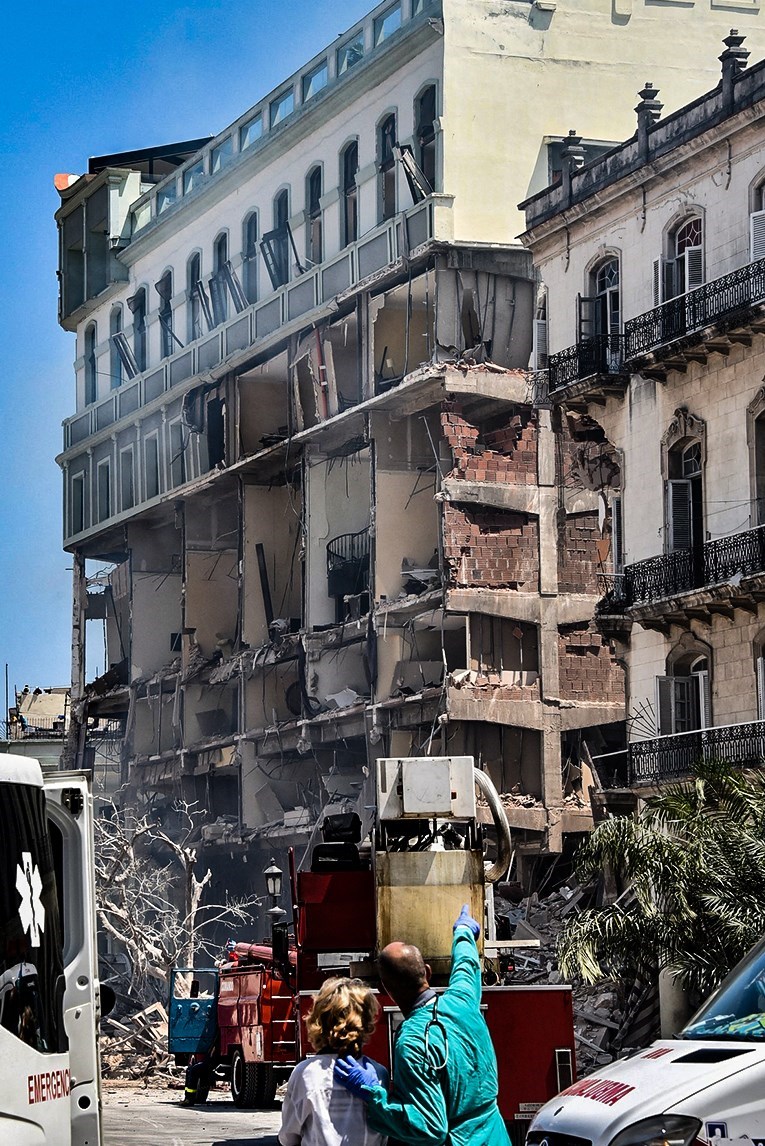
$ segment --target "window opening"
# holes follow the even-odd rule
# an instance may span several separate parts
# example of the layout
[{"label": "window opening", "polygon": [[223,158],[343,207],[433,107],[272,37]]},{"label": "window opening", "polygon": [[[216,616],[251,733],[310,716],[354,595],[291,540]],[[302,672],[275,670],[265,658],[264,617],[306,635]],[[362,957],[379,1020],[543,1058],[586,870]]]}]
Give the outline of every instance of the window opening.
[{"label": "window opening", "polygon": [[338,49],[337,54],[337,74],[339,77],[362,60],[364,55],[364,43],[363,34],[359,34],[355,39]]},{"label": "window opening", "polygon": [[342,154],[343,225],[343,244],[347,245],[358,240],[358,190],[356,182],[356,176],[359,166],[359,160],[358,141],[353,141],[346,146]]},{"label": "window opening", "polygon": [[182,182],[183,194],[186,195],[197,189],[204,182],[204,162],[201,158],[184,172]]},{"label": "window opening", "polygon": [[161,353],[163,358],[169,357],[174,351],[176,343],[178,347],[183,348],[183,343],[176,336],[173,329],[172,294],[172,271],[167,271],[154,286],[160,298],[160,304],[158,314],[161,331]]},{"label": "window opening", "polygon": [[275,127],[292,113],[294,109],[294,91],[291,89],[272,101],[269,106],[269,116],[271,129]]},{"label": "window opening", "polygon": [[111,462],[107,459],[98,463],[97,470],[97,505],[98,521],[103,522],[111,516]]},{"label": "window opening", "polygon": [[228,314],[226,283],[224,268],[228,260],[228,236],[224,233],[215,240],[213,255],[213,274],[210,280],[210,294],[212,305],[213,323],[216,327],[226,321]]},{"label": "window opening", "polygon": [[139,372],[138,364],[133,353],[133,349],[128,341],[124,332],[119,331],[111,336],[111,344],[120,359],[125,376],[129,380],[135,377]]},{"label": "window opening", "polygon": [[765,411],[754,420],[754,490],[756,505],[756,520],[758,525],[765,525]]},{"label": "window opening", "polygon": [[316,265],[322,261],[322,213],[321,206],[322,184],[322,173],[321,168],[317,166],[310,171],[307,180],[307,226],[306,230],[307,244],[307,256],[309,265]]},{"label": "window opening", "polygon": [[436,186],[436,133],[435,129],[436,109],[436,85],[430,85],[421,95],[417,102],[417,140],[418,150],[417,159],[419,167],[432,192]]},{"label": "window opening", "polygon": [[263,124],[261,115],[259,114],[241,126],[239,135],[240,143],[240,151],[244,151],[262,137],[263,131]]},{"label": "window opening", "polygon": [[657,260],[654,266],[654,297],[655,305],[686,293],[703,284],[703,221],[698,215],[685,220],[670,236],[669,245],[669,256],[665,261]]},{"label": "window opening", "polygon": [[396,122],[395,115],[391,114],[383,121],[378,130],[379,172],[379,189],[381,221],[385,221],[395,216],[396,210],[396,180],[395,159],[396,137]]},{"label": "window opening", "polygon": [[292,254],[298,271],[302,273],[304,269],[300,263],[289,223],[289,203],[288,192],[285,188],[274,198],[274,229],[262,236],[260,246],[266,268],[275,290],[289,282],[290,274],[290,251]]},{"label": "window opening", "polygon": [[[110,313],[110,389],[118,389],[123,383],[123,360],[115,341],[115,336],[120,335],[122,331],[123,314],[121,306],[115,306]],[[132,378],[132,373],[127,375]]]},{"label": "window opening", "polygon": [[145,496],[147,500],[158,496],[160,492],[159,471],[159,441],[158,434],[153,434],[145,439],[144,446],[145,474],[144,473]]},{"label": "window opening", "polygon": [[131,509],[135,504],[134,465],[134,451],[132,446],[120,451],[120,504],[122,512]]},{"label": "window opening", "polygon": [[230,135],[218,145],[211,150],[211,173],[215,174],[221,170],[230,163],[233,158],[233,140]]},{"label": "window opening", "polygon": [[95,323],[86,327],[84,340],[85,400],[86,405],[93,404],[97,399],[97,360],[96,355],[97,329]]},{"label": "window opening", "polygon": [[78,473],[72,477],[71,486],[70,527],[70,534],[75,535],[83,531],[85,527],[85,473]]},{"label": "window opening", "polygon": [[134,295],[127,299],[127,304],[133,315],[133,352],[138,373],[145,371],[147,364],[146,308],[146,293],[144,288],[140,288]]},{"label": "window opening", "polygon": [[711,726],[711,701],[709,663],[706,656],[696,653],[685,656],[669,667],[671,675],[657,678],[657,699],[660,735],[680,734],[704,729]]},{"label": "window opening", "polygon": [[202,321],[203,316],[208,330],[212,330],[214,325],[211,305],[201,278],[201,255],[197,252],[189,258],[187,274],[189,341],[193,341],[201,337],[204,332]]},{"label": "window opening", "polygon": [[244,291],[247,301],[251,304],[256,302],[258,297],[257,266],[258,244],[258,218],[257,213],[253,212],[246,218],[244,226],[243,259]]},{"label": "window opening", "polygon": [[752,262],[765,258],[765,182],[756,189],[754,196],[753,210],[750,216],[750,258]]},{"label": "window opening", "polygon": [[328,85],[328,66],[326,60],[310,72],[303,76],[302,83],[302,97],[304,103],[312,98]]},{"label": "window opening", "polygon": [[757,696],[757,708],[758,720],[765,720],[765,649],[760,645],[758,649],[755,661],[756,682]]},{"label": "window opening", "polygon": [[374,41],[375,47],[391,36],[401,25],[401,7],[399,3],[390,8],[375,20],[374,25]]},{"label": "window opening", "polygon": [[169,424],[170,436],[170,484],[174,488],[185,483],[187,476],[185,452],[187,444],[182,423],[179,419]]},{"label": "window opening", "polygon": [[668,453],[667,507],[667,527],[668,550],[672,552],[683,550],[689,551],[690,573],[693,585],[699,586],[704,583],[704,517],[702,471],[702,446],[697,439],[684,444],[680,443]]}]

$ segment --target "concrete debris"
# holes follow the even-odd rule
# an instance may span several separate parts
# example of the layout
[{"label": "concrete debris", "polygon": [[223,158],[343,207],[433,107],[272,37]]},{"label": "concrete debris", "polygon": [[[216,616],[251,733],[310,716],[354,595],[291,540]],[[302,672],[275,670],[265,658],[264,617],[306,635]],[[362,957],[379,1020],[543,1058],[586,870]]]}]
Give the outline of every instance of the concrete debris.
[{"label": "concrete debris", "polygon": [[104,1017],[101,1039],[101,1064],[104,1077],[109,1078],[146,1079],[159,1075],[172,1076],[179,1073],[167,1051],[168,1015],[162,1003],[157,1002],[143,1010],[119,1020],[110,1016]]},{"label": "concrete debris", "polygon": [[[495,886],[494,904],[498,939],[539,940],[539,949],[513,950],[508,968],[500,973],[500,981],[507,984],[544,983],[555,985],[566,982],[559,969],[557,959],[557,943],[568,919],[590,903],[587,890],[574,885],[562,886],[541,899],[537,893],[522,899],[519,886],[511,883],[502,883]],[[594,986],[573,984],[573,995],[577,1061],[577,1069],[580,1077],[613,1060],[618,1052],[615,1042],[621,1029],[623,1016],[615,982],[603,981]]]}]

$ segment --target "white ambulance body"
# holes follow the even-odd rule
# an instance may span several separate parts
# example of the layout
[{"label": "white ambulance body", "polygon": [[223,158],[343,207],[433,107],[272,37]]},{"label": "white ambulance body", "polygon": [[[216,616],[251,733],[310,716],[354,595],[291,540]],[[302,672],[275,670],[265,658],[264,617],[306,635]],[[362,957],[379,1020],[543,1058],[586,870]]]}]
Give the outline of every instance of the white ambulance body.
[{"label": "white ambulance body", "polygon": [[101,1146],[100,1081],[97,1042],[99,997],[96,961],[92,802],[86,772],[54,772],[44,776],[36,759],[0,753],[0,1146]]},{"label": "white ambulance body", "polygon": [[724,1146],[730,1141],[753,1146],[765,1146],[765,939],[735,968],[676,1040],[661,1040],[578,1081],[547,1104],[535,1115],[526,1139],[527,1146],[698,1146],[708,1143]]}]

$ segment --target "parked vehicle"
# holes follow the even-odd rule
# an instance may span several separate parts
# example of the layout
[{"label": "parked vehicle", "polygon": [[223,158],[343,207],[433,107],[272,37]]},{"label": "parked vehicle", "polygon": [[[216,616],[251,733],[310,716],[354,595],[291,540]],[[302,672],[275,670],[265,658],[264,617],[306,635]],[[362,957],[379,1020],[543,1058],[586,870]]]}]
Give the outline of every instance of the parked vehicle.
[{"label": "parked vehicle", "polygon": [[565,1143],[583,1146],[645,1146],[649,1143],[688,1146],[734,1139],[758,1146],[765,1144],[765,945],[764,939],[742,960],[675,1039],[657,1041],[647,1048],[616,1062],[575,1083],[543,1107],[535,1117],[526,1140],[528,1146],[561,1146]]},{"label": "parked vehicle", "polygon": [[97,1146],[101,1142],[100,1083],[97,1037],[100,1004],[96,960],[92,806],[87,775],[81,772],[43,774],[36,759],[0,753],[0,1062],[0,1134],[9,1146]]},{"label": "parked vehicle", "polygon": [[[204,1099],[214,1068],[225,1070],[235,1103],[244,1107],[271,1102],[278,1079],[309,1052],[304,1023],[315,991],[328,976],[350,974],[378,987],[374,958],[377,951],[395,937],[405,936],[419,946],[434,971],[434,985],[443,987],[448,977],[453,920],[466,900],[478,919],[484,916],[485,879],[502,877],[509,861],[509,833],[496,792],[491,799],[501,836],[500,859],[486,870],[475,802],[475,782],[486,790],[487,777],[474,771],[472,758],[378,760],[377,821],[373,839],[365,847],[358,815],[330,817],[323,823],[323,839],[313,847],[308,870],[297,870],[292,856],[290,878],[292,924],[275,925],[273,945],[237,943],[220,969],[178,969],[173,976],[169,1012],[169,1045],[178,1062],[193,1065],[188,1101]],[[497,985],[483,988],[483,1011],[499,1055],[499,1106],[519,1145],[534,1110],[575,1078],[573,1011],[569,986]],[[391,999],[380,993],[381,1019],[367,1049],[372,1057],[389,1067],[394,1033],[402,1016]]]}]

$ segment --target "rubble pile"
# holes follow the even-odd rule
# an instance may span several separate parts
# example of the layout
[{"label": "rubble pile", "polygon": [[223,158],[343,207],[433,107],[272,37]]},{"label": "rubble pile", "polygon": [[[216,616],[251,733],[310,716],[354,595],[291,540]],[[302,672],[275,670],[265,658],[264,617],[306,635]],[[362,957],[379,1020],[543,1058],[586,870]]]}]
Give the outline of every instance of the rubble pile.
[{"label": "rubble pile", "polygon": [[102,1072],[105,1078],[147,1079],[158,1075],[171,1076],[177,1074],[173,1058],[167,1052],[168,1015],[165,1008],[159,1001],[143,1010],[119,1020],[108,1015],[102,1020],[101,1057]]},{"label": "rubble pile", "polygon": [[[557,943],[568,917],[590,903],[587,892],[574,884],[562,886],[542,899],[535,893],[528,897],[519,899],[517,890],[513,885],[501,884],[495,888],[494,903],[498,934],[529,942],[530,946],[511,949],[512,970],[507,973],[506,981],[513,984],[534,983],[558,984],[564,982],[557,962]],[[609,1063],[622,1051],[615,1046],[616,1037],[621,1029],[623,1016],[615,982],[605,980],[593,986],[577,983],[573,985],[573,1001],[578,1075],[584,1076],[598,1067]]]}]

